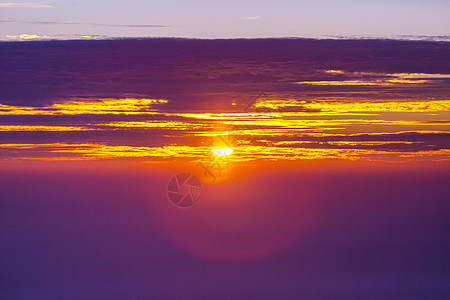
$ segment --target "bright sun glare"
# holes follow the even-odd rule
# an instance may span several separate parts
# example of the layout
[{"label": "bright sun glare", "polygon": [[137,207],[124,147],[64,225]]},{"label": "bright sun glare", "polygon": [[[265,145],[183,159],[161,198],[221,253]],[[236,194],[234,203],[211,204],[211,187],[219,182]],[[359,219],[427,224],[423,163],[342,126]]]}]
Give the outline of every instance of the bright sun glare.
[{"label": "bright sun glare", "polygon": [[222,148],[212,147],[212,151],[215,155],[220,156],[226,156],[232,153],[234,149],[229,147],[225,148]]}]

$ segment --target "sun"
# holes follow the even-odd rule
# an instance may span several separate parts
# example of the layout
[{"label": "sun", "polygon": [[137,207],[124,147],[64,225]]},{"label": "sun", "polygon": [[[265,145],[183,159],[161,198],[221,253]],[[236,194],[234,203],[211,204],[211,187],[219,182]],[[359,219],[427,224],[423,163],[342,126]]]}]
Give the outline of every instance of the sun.
[{"label": "sun", "polygon": [[215,155],[220,156],[227,156],[233,152],[234,150],[234,149],[230,147],[224,148],[212,147],[212,151]]}]

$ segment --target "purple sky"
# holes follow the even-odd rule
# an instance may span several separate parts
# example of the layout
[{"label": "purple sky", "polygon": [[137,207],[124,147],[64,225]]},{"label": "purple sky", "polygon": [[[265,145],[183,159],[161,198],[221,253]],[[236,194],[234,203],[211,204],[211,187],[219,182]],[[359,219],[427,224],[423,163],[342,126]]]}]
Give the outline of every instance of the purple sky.
[{"label": "purple sky", "polygon": [[[413,0],[409,1],[401,0],[360,1],[352,0],[337,1],[325,0],[314,1],[310,0],[302,1],[287,0],[277,1],[236,0],[224,1],[175,0],[157,1],[132,0],[128,1],[85,0],[59,1],[11,2],[15,0],[1,0],[0,5],[0,19],[3,23],[0,27],[0,40],[26,39],[34,36],[59,39],[91,37],[91,38],[112,37],[186,37],[209,38],[262,37],[313,37],[318,38],[344,36],[349,36],[410,38],[417,39],[421,38],[448,39],[450,1],[434,0],[429,1]],[[147,25],[159,25],[163,27],[152,27]]]},{"label": "purple sky", "polygon": [[[205,298],[222,299],[443,299],[449,296],[449,219],[448,212],[449,152],[448,100],[449,43],[417,41],[272,39],[252,40],[131,39],[103,41],[0,42],[0,200],[0,299],[201,299]],[[176,173],[189,171],[200,177],[204,170],[194,165],[200,151],[192,147],[186,164],[181,163],[183,151],[173,164],[150,163],[153,145],[162,148],[172,144],[196,146],[209,141],[195,124],[205,124],[200,119],[171,113],[233,112],[263,90],[273,99],[306,101],[279,111],[288,114],[253,143],[260,148],[254,166],[234,164],[215,184],[204,181],[201,199],[194,207],[184,210],[171,205],[166,194],[167,183]],[[272,165],[262,156],[290,150],[303,149],[296,164]],[[334,153],[350,159],[339,162],[331,159],[300,164],[310,153]],[[167,99],[171,101],[143,108],[141,102],[124,101],[126,93],[138,98]],[[336,109],[348,109],[349,102],[357,112],[326,115]],[[146,121],[143,127],[121,127],[117,124],[132,124]],[[72,97],[88,100],[79,105],[71,103]],[[124,108],[115,99],[129,106],[124,114],[116,113]],[[250,153],[242,146],[233,153]],[[151,126],[164,121],[164,127]],[[399,156],[405,163],[393,162]],[[316,85],[297,82],[328,83]],[[316,109],[307,108],[316,102]]]},{"label": "purple sky", "polygon": [[[448,297],[448,171],[381,169],[363,172],[351,168],[326,173],[319,171],[259,173],[240,181],[209,187],[198,205],[187,211],[175,208],[167,201],[164,188],[174,171],[155,168],[129,168],[125,171],[92,169],[80,167],[57,172],[47,169],[0,169],[0,188],[2,192],[0,244],[1,299],[78,299],[83,298],[140,299],[189,299],[209,297],[217,299],[245,299],[256,297],[263,299],[315,299],[319,298],[342,299],[443,299]],[[264,260],[235,263],[207,260],[187,252],[185,248],[195,247],[203,249],[209,254],[221,256],[224,251],[235,251],[258,245],[265,250],[271,240],[290,239],[293,232],[304,225],[305,215],[309,215],[313,222],[298,235],[289,249]],[[249,239],[249,245],[241,243],[244,236]],[[225,239],[228,244],[222,245],[217,243]],[[232,241],[230,233],[238,233]],[[229,206],[230,201],[241,205]],[[252,221],[241,225],[242,220]]]},{"label": "purple sky", "polygon": [[[438,299],[448,299],[450,294],[449,238],[450,118],[450,43],[435,40],[448,40],[450,1],[422,1],[258,1],[254,0],[204,1],[128,1],[52,0],[28,3],[0,1],[0,299]],[[177,209],[167,198],[168,181],[178,172],[190,172],[203,180],[201,199],[193,208]],[[237,138],[230,167],[212,183],[197,163],[211,163],[211,140],[221,132]],[[156,37],[216,38],[239,37],[312,37],[320,39],[98,39],[116,37]],[[398,39],[424,39],[428,41],[365,40],[358,37],[386,37]],[[65,41],[3,42],[36,39],[75,39],[89,40]],[[263,90],[265,95],[253,103],[258,111],[244,109]],[[355,39],[331,40],[322,38],[351,36]],[[240,122],[246,129],[236,133],[240,128],[227,125]],[[250,143],[244,138],[253,135],[257,138]]]}]

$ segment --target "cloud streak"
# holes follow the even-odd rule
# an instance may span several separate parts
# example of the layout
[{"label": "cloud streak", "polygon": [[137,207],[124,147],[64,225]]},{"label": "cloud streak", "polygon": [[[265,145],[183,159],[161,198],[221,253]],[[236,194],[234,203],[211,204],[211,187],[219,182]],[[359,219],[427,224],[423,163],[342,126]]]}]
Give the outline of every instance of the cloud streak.
[{"label": "cloud streak", "polygon": [[49,39],[50,37],[46,35],[41,36],[33,34],[21,34],[19,35],[7,35],[6,37],[8,38],[24,40],[35,40]]},{"label": "cloud streak", "polygon": [[158,28],[171,27],[166,25],[152,24],[114,24],[94,23],[72,22],[67,22],[45,21],[33,21],[13,20],[1,20],[0,23],[16,23],[36,25],[70,25],[83,26],[106,27],[119,27],[142,28]]},{"label": "cloud streak", "polygon": [[256,20],[261,18],[258,16],[247,16],[245,17],[241,17],[241,19],[246,20]]},{"label": "cloud streak", "polygon": [[[446,143],[449,133],[444,132],[450,122],[440,119],[426,120],[428,113],[448,112],[448,101],[389,103],[384,104],[367,101],[359,104],[317,102],[313,104],[316,110],[283,112],[276,104],[284,101],[261,100],[256,102],[254,111],[244,112],[171,112],[168,100],[125,98],[121,99],[103,99],[73,100],[42,107],[33,107],[0,105],[0,114],[4,118],[0,126],[0,137],[11,143],[0,144],[1,152],[6,159],[83,160],[122,159],[144,160],[149,159],[159,161],[193,159],[207,159],[213,149],[205,144],[205,140],[216,140],[217,135],[228,141],[233,148],[233,161],[238,162],[247,162],[260,160],[285,161],[334,159],[347,160],[381,160],[398,161],[428,159],[446,160],[450,153],[450,145]],[[414,118],[408,117],[393,119],[383,113],[395,114],[402,113],[416,114]],[[30,143],[29,136],[41,136],[38,143]],[[423,132],[402,132],[405,128],[412,130],[419,128]],[[267,112],[259,111],[268,106],[274,110]],[[43,143],[43,136],[50,138],[47,143]],[[256,141],[248,142],[253,135],[257,137]],[[148,138],[153,140],[149,146]]]},{"label": "cloud streak", "polygon": [[54,6],[48,4],[36,3],[32,2],[18,3],[13,3],[9,2],[11,3],[0,3],[0,8],[54,8]]}]

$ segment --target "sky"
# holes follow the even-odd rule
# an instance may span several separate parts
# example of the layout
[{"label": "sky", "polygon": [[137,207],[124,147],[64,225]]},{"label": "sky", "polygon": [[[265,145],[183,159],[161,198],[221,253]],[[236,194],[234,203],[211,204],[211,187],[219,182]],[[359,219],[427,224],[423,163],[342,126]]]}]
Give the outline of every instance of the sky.
[{"label": "sky", "polygon": [[[150,299],[198,298],[231,299],[446,299],[450,295],[448,182],[450,178],[450,45],[446,37],[448,1],[245,2],[147,2],[53,1],[21,5],[14,3],[0,5],[0,231],[0,299]],[[238,39],[270,36],[276,38]],[[287,36],[315,38],[280,38]]]},{"label": "sky", "polygon": [[184,1],[180,0],[154,1],[134,0],[125,2],[121,1],[63,1],[47,1],[13,2],[2,0],[0,4],[0,40],[47,39],[81,39],[123,37],[173,37],[206,38],[303,37],[324,38],[363,37],[376,37],[414,39],[431,39],[448,40],[450,24],[447,13],[450,9],[450,2],[443,0],[423,1],[419,0],[369,1],[344,0],[340,1],[323,0],[317,1],[298,1],[290,0],[274,1],[238,0],[222,1]]},{"label": "sky", "polygon": [[342,299],[388,298],[392,297],[409,299],[444,298],[448,295],[448,169],[404,168],[397,167],[361,169],[349,165],[341,169],[328,169],[314,167],[258,173],[221,184],[204,186],[204,192],[198,204],[191,208],[179,209],[170,204],[165,195],[165,185],[178,169],[124,165],[118,166],[66,164],[37,165],[30,162],[26,168],[0,169],[1,206],[0,259],[2,263],[0,296],[7,299],[54,298],[74,299],[87,297],[98,298],[153,298],[166,299],[211,296],[217,299],[260,297],[265,298],[317,298],[323,296]]}]

